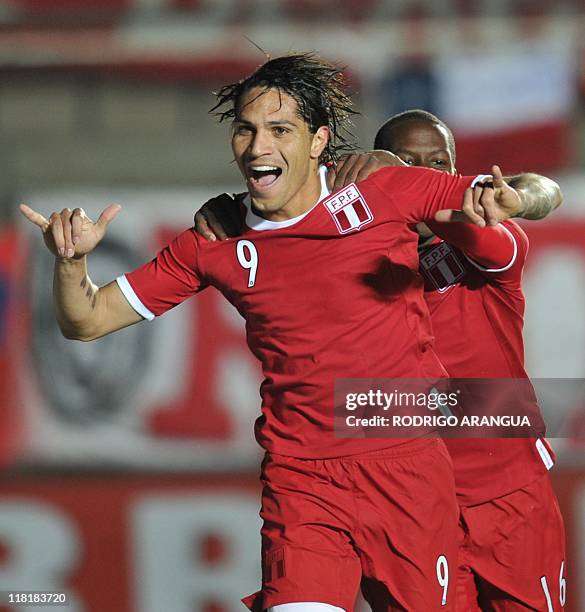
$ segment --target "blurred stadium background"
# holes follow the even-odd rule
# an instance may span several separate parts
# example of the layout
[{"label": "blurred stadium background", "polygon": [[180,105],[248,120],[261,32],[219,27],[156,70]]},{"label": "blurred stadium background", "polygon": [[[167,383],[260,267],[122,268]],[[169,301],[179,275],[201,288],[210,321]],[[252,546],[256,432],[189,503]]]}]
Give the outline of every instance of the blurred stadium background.
[{"label": "blurred stadium background", "polygon": [[585,611],[585,417],[582,400],[585,355],[585,1],[574,0],[2,0],[0,4],[0,456],[0,589],[68,590],[72,600],[68,612],[226,612],[243,609],[238,598],[255,590],[259,584],[258,452],[251,427],[258,410],[259,370],[245,347],[240,317],[212,289],[159,320],[88,345],[64,341],[58,334],[51,307],[51,266],[38,237],[16,215],[17,202],[25,201],[41,212],[81,205],[94,217],[112,200],[125,206],[90,265],[93,279],[103,283],[149,257],[172,234],[191,222],[193,213],[211,194],[238,189],[239,175],[231,162],[226,130],[208,115],[214,87],[244,76],[264,59],[248,38],[273,55],[306,48],[346,65],[362,116],[356,122],[356,136],[367,149],[381,121],[394,112],[420,107],[440,115],[454,130],[458,145],[458,166],[461,172],[489,172],[491,163],[500,163],[505,173],[527,170],[544,172],[561,182],[566,204],[547,221],[525,225],[532,243],[525,279],[528,308],[526,326],[527,360],[531,376],[542,379],[568,379],[543,384],[543,400],[559,459],[553,475],[568,527],[568,611]]}]

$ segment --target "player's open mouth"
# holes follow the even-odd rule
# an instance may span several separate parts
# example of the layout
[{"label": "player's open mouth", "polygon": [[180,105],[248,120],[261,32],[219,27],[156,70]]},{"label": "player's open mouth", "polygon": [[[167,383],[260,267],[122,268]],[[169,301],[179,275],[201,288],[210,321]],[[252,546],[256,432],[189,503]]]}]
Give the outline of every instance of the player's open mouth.
[{"label": "player's open mouth", "polygon": [[251,185],[254,189],[261,190],[270,189],[282,174],[282,169],[275,166],[264,165],[262,166],[250,167],[249,172],[248,179]]}]

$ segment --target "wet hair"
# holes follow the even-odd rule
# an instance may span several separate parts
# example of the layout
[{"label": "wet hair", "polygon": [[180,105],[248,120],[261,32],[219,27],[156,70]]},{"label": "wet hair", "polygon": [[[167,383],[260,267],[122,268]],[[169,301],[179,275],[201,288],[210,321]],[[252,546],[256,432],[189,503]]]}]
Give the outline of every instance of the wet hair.
[{"label": "wet hair", "polygon": [[268,60],[249,76],[236,83],[225,85],[215,93],[218,103],[209,111],[218,117],[220,122],[235,119],[243,96],[252,89],[258,87],[265,90],[276,89],[279,93],[291,96],[297,103],[299,116],[307,125],[313,135],[322,126],[329,127],[329,142],[320,157],[320,162],[336,161],[341,154],[355,149],[355,145],[351,117],[359,113],[354,109],[352,100],[346,92],[346,81],[341,69],[317,57],[312,53],[286,55]]},{"label": "wet hair", "polygon": [[388,148],[387,140],[391,140],[390,132],[395,128],[410,121],[427,122],[441,127],[446,131],[448,148],[455,166],[456,158],[456,150],[454,137],[450,128],[441,120],[432,113],[418,109],[413,109],[397,114],[389,118],[379,129],[375,137],[374,146],[375,149],[381,149]]}]

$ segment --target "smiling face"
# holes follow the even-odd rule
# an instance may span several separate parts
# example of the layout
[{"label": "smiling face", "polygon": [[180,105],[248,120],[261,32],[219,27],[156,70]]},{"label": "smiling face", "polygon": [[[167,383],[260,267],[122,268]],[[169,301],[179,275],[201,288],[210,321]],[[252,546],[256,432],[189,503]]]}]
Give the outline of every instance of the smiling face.
[{"label": "smiling face", "polygon": [[327,143],[329,134],[327,127],[321,127],[313,134],[304,120],[299,116],[297,102],[290,96],[275,89],[266,89],[255,87],[246,92],[239,101],[233,124],[232,147],[235,159],[244,178],[254,206],[264,218],[274,221],[286,220],[299,215],[313,207],[319,199],[321,188],[318,172],[319,158]]}]

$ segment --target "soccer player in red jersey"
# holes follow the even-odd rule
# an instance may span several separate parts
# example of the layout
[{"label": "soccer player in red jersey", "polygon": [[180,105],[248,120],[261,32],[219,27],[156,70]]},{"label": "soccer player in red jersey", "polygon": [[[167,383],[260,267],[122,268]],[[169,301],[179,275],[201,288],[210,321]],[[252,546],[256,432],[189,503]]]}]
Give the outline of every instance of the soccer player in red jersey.
[{"label": "soccer player in red jersey", "polygon": [[[457,495],[460,508],[460,552],[457,577],[456,605],[458,610],[542,610],[563,610],[566,595],[564,526],[547,471],[553,466],[553,456],[545,440],[528,438],[506,439],[469,439],[445,438],[454,463]],[[430,310],[438,355],[452,378],[505,378],[526,379],[522,333],[524,306],[521,278],[528,247],[527,236],[517,224],[510,220],[495,227],[483,228],[463,223],[420,223],[417,228],[421,236],[419,248],[420,271],[425,280],[425,298]],[[379,129],[374,145],[376,149],[392,151],[408,164],[455,174],[455,142],[451,130],[434,115],[419,109],[394,116]],[[523,193],[524,206],[515,216],[540,220],[561,203],[561,193],[556,183],[538,175],[524,174],[509,179],[508,183]],[[340,162],[336,187],[359,180],[380,168],[382,155],[359,154]],[[200,232],[210,231],[205,216],[212,218],[211,229],[221,237],[226,237],[222,224],[229,224],[235,208],[219,200],[195,219]]]},{"label": "soccer player in red jersey", "polygon": [[[454,463],[457,495],[461,510],[460,526],[461,538],[456,604],[459,610],[563,610],[566,596],[564,526],[547,471],[553,466],[552,454],[545,440],[528,438],[503,439],[483,438],[467,439],[445,438]],[[425,280],[425,298],[430,310],[438,355],[452,378],[526,378],[522,332],[524,304],[521,280],[529,242],[522,229],[511,219],[497,226],[483,229],[466,223],[431,224],[419,226],[421,235],[425,237],[419,249],[421,273]],[[424,166],[455,175],[455,141],[449,128],[436,117],[423,111],[409,111],[391,118],[378,131],[374,148],[392,151],[410,165]],[[547,178],[521,174],[508,180],[512,186],[530,196],[523,198],[526,207],[516,215],[529,219],[541,219],[562,202],[559,187]]]},{"label": "soccer player in red jersey", "polygon": [[[445,438],[454,463],[457,495],[460,508],[460,553],[457,580],[456,605],[460,610],[563,610],[566,598],[564,525],[547,472],[554,462],[550,448],[544,439],[467,439]],[[430,310],[436,342],[436,352],[452,378],[526,379],[522,333],[524,305],[521,281],[528,245],[526,234],[510,219],[497,226],[484,229],[464,223],[420,223],[417,228],[422,237],[419,248],[420,270],[425,280],[425,298]],[[375,148],[392,151],[406,163],[455,174],[455,142],[451,130],[434,115],[419,109],[394,116],[381,127],[375,139]],[[560,204],[562,199],[558,185],[545,177],[525,174],[509,178],[508,183],[523,193],[524,207],[514,216],[540,220]],[[342,162],[337,185],[363,177],[380,166],[374,157],[362,154]]]},{"label": "soccer player in red jersey", "polygon": [[[336,68],[307,54],[271,59],[243,81],[220,89],[219,107],[229,106],[222,116],[233,120],[232,149],[249,193],[245,201],[245,229],[238,241],[208,243],[191,228],[180,234],[149,263],[98,289],[87,273],[87,256],[97,245],[120,207],[110,205],[94,224],[80,208],[52,214],[49,219],[23,205],[22,214],[41,228],[49,250],[56,256],[54,290],[58,323],[66,337],[88,341],[163,313],[210,285],[218,288],[246,319],[247,342],[263,365],[262,413],[256,423],[256,438],[267,453],[262,466],[262,590],[245,601],[252,610],[273,609],[277,612],[352,609],[360,583],[374,610],[453,610],[449,573],[456,560],[457,510],[451,462],[442,440],[432,436],[411,439],[335,437],[333,385],[340,378],[412,378],[436,380],[446,374],[433,349],[432,333],[418,273],[417,236],[407,225],[433,218],[439,210],[460,208],[476,179],[403,167],[387,167],[359,184],[329,196],[320,164],[334,158],[350,108]],[[494,224],[506,206],[520,204],[519,196],[504,185],[484,200],[485,212]],[[392,272],[400,271],[398,287]]]}]

